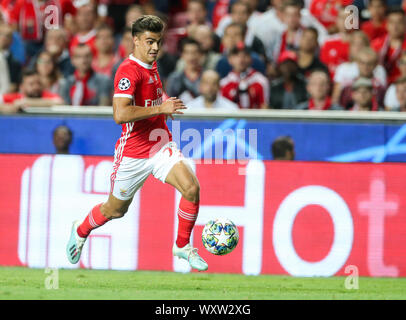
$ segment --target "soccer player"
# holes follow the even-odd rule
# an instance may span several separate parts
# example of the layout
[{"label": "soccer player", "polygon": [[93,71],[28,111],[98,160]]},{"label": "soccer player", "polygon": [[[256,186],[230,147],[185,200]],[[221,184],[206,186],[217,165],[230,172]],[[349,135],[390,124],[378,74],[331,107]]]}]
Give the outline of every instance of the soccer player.
[{"label": "soccer player", "polygon": [[135,193],[143,184],[151,173],[156,178],[175,187],[182,195],[179,206],[178,215],[179,221],[177,238],[173,248],[173,255],[188,261],[191,267],[200,271],[207,270],[208,264],[197,254],[197,250],[190,245],[190,236],[198,214],[199,206],[199,183],[194,173],[172,139],[171,134],[165,121],[168,116],[172,118],[176,114],[183,114],[182,109],[187,109],[182,101],[175,97],[170,97],[164,103],[162,85],[157,70],[156,61],[162,40],[164,25],[161,19],[155,16],[145,15],[135,21],[132,26],[132,32],[134,44],[133,52],[120,66],[117,71],[114,82],[113,113],[114,120],[122,126],[122,134],[116,144],[113,171],[111,175],[111,190],[107,202],[96,205],[90,212],[83,222],[74,221],[70,237],[67,247],[67,255],[70,262],[74,264],[79,261],[83,245],[92,230],[101,226],[110,220],[122,217],[126,213]]}]

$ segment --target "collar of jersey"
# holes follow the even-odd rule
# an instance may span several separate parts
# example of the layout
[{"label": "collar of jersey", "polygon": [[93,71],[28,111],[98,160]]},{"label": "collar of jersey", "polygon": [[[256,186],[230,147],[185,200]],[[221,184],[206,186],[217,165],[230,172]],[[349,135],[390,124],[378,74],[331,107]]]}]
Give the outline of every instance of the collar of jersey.
[{"label": "collar of jersey", "polygon": [[138,59],[133,56],[133,54],[130,54],[129,59],[136,62],[137,63],[143,67],[147,69],[152,69],[153,67],[154,66],[146,63],[145,63]]}]

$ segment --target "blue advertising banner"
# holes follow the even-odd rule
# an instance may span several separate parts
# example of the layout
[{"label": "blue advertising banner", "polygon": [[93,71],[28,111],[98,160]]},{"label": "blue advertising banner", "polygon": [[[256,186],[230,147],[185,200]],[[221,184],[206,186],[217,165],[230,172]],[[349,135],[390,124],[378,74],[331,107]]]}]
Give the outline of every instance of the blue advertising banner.
[{"label": "blue advertising banner", "polygon": [[[274,139],[280,136],[287,135],[294,139],[296,159],[306,161],[322,161],[355,162],[361,161],[376,162],[406,162],[406,125],[370,123],[314,122],[284,121],[280,120],[264,121],[258,121],[235,119],[218,120],[190,119],[168,121],[168,125],[172,132],[174,141],[177,142],[185,156],[196,158],[205,158],[209,157],[226,159],[241,158],[257,158],[267,160],[272,159],[271,146]],[[60,125],[67,125],[73,131],[73,141],[69,152],[73,154],[90,155],[113,155],[115,144],[121,133],[121,127],[110,118],[97,118],[26,116],[2,116],[0,120],[0,153],[23,153],[27,154],[55,153],[52,137],[53,130]]]}]

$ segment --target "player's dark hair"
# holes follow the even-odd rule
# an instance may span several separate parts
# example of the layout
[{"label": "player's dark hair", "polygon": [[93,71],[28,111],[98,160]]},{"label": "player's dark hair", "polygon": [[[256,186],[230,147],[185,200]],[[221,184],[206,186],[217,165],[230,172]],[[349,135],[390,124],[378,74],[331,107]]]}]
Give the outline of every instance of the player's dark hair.
[{"label": "player's dark hair", "polygon": [[155,33],[159,33],[163,31],[164,27],[164,23],[160,17],[152,15],[143,15],[134,22],[133,21],[132,28],[132,35],[133,37],[138,35],[147,31]]},{"label": "player's dark hair", "polygon": [[281,159],[286,157],[286,152],[291,151],[289,152],[294,152],[294,147],[292,139],[290,136],[280,136],[273,141],[271,148],[272,154],[274,159]]}]

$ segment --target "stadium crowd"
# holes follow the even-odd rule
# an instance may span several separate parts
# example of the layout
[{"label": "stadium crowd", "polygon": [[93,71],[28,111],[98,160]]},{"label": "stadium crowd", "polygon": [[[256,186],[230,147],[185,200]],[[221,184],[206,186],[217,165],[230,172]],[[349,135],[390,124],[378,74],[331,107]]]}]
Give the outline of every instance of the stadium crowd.
[{"label": "stadium crowd", "polygon": [[166,95],[180,97],[189,108],[264,109],[406,111],[406,0],[236,0],[203,1],[199,0],[157,1],[113,0],[0,0],[0,113],[17,113],[27,106],[71,105],[78,106],[111,106],[114,75],[119,65],[133,50],[131,25],[140,15],[151,14],[160,16],[167,25],[157,64]]}]

